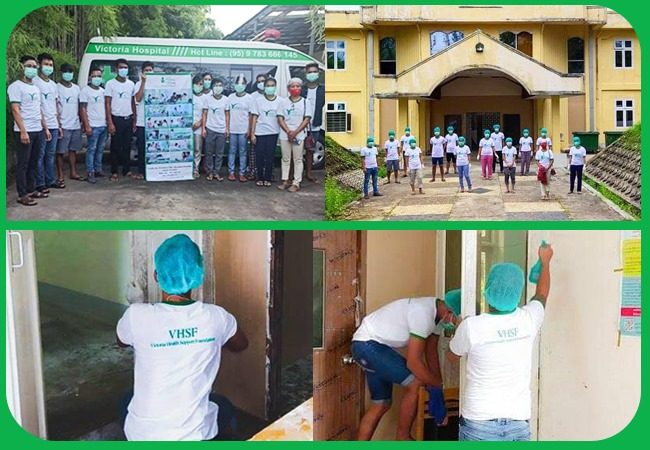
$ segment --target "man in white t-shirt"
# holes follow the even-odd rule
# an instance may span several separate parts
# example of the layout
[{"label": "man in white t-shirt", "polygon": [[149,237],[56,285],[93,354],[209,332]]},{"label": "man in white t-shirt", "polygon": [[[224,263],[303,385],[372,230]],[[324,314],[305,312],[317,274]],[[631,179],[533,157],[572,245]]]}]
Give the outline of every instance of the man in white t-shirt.
[{"label": "man in white t-shirt", "polygon": [[394,175],[395,183],[400,184],[398,177],[399,171],[399,162],[401,155],[400,156],[401,151],[400,144],[395,138],[395,131],[390,130],[388,134],[388,140],[384,142],[385,161],[387,172],[387,180],[386,184],[390,184],[390,179],[391,171]]},{"label": "man in white t-shirt", "polygon": [[58,94],[60,120],[62,131],[62,137],[60,134],[56,152],[56,168],[58,183],[64,183],[64,171],[65,155],[67,155],[70,168],[70,179],[79,181],[86,180],[77,174],[76,163],[76,153],[81,150],[82,143],[81,138],[81,126],[79,114],[79,102],[80,90],[79,86],[72,81],[74,78],[74,69],[72,65],[66,63],[61,65],[61,80],[57,86]]},{"label": "man in white t-shirt", "polygon": [[247,349],[248,341],[233,315],[219,306],[192,300],[191,292],[202,284],[204,273],[202,256],[197,245],[186,234],[177,234],[161,244],[154,256],[155,269],[154,276],[162,291],[162,303],[135,303],[128,308],[117,324],[117,345],[133,347],[135,355],[133,396],[126,402],[128,410],[121,412],[126,439],[136,441],[154,441],[209,440],[232,433],[233,417],[227,417],[232,406],[227,400],[212,393],[212,387],[220,367],[222,347],[235,353]]},{"label": "man in white t-shirt", "polygon": [[412,136],[410,127],[405,127],[404,131],[404,135],[400,139],[400,143],[402,151],[403,165],[403,173],[402,178],[407,177],[407,164],[405,152],[409,147],[409,143]]},{"label": "man in white t-shirt", "polygon": [[[316,141],[324,148],[324,138],[325,134],[322,129],[323,117],[323,111],[325,104],[325,86],[319,82],[321,77],[320,70],[318,63],[311,62],[305,65],[305,76],[306,82],[302,89],[302,94],[312,106],[310,125],[308,131]],[[305,168],[305,178],[309,181],[316,183],[320,182],[312,174],[312,168],[314,157],[314,153],[311,149],[306,149]]]},{"label": "man in white t-shirt", "polygon": [[449,345],[448,357],[453,361],[466,356],[467,361],[461,401],[459,440],[512,441],[530,440],[530,425],[532,395],[530,387],[534,344],[543,322],[545,307],[550,288],[550,263],[553,253],[552,246],[542,244],[538,251],[541,267],[535,295],[527,305],[518,308],[525,284],[524,272],[518,265],[511,263],[500,263],[492,267],[486,280],[484,296],[489,308],[488,313],[466,318],[459,324]]},{"label": "man in white t-shirt", "polygon": [[415,194],[415,190],[417,187],[419,194],[424,194],[422,181],[423,175],[423,163],[422,150],[417,145],[415,137],[411,137],[409,144],[409,147],[406,151],[406,155],[408,162],[410,184],[412,191],[412,195]]},{"label": "man in white t-shirt", "polygon": [[530,164],[532,157],[532,153],[533,139],[529,136],[529,131],[526,127],[522,132],[522,136],[519,141],[519,149],[521,161],[521,170],[520,174],[523,176],[528,176],[530,171]]},{"label": "man in white t-shirt", "polygon": [[122,176],[130,176],[130,156],[133,132],[135,125],[135,84],[128,78],[129,68],[128,62],[122,58],[116,60],[117,77],[108,81],[105,86],[105,102],[108,132],[111,137],[110,151],[111,155],[111,181],[117,181],[120,165],[122,169]]},{"label": "man in white t-shirt", "polygon": [[445,174],[449,174],[450,166],[453,162],[453,167],[454,173],[457,173],[456,164],[456,150],[458,139],[458,135],[454,131],[454,127],[450,125],[447,129],[447,133],[445,137],[445,144],[446,166]]},{"label": "man in white t-shirt", "polygon": [[435,182],[436,168],[439,167],[440,169],[441,181],[446,181],[444,177],[444,170],[443,166],[444,162],[444,155],[445,151],[444,147],[446,142],[445,138],[441,136],[439,127],[435,127],[433,130],[433,136],[430,140],[432,163],[432,177],[430,182]]},{"label": "man in white t-shirt", "polygon": [[363,189],[364,195],[364,199],[369,199],[369,183],[372,178],[373,196],[378,197],[384,195],[379,192],[377,181],[378,173],[378,163],[377,161],[378,151],[375,145],[374,137],[368,137],[367,142],[365,147],[361,148],[360,152],[361,158],[362,168],[364,175],[364,185]]},{"label": "man in white t-shirt", "polygon": [[145,157],[145,108],[144,94],[146,86],[147,74],[154,72],[154,63],[147,61],[141,65],[140,79],[134,86],[135,93],[134,98],[136,106],[135,112],[136,116],[136,130],[135,130],[138,164],[138,173],[133,175],[134,179],[142,180],[145,179],[146,166]]},{"label": "man in white t-shirt", "polygon": [[53,56],[47,53],[42,53],[37,56],[39,67],[38,76],[32,80],[33,84],[38,87],[41,92],[41,107],[45,120],[45,124],[52,138],[48,141],[44,140],[40,149],[36,183],[37,189],[45,193],[49,193],[49,188],[61,188],[56,179],[55,168],[56,151],[59,138],[61,134],[61,127],[58,108],[59,101],[57,84],[52,77],[54,72],[54,61]]},{"label": "man in white t-shirt", "polygon": [[[437,297],[420,297],[395,300],[366,315],[353,336],[352,347],[352,355],[356,363],[363,368],[372,403],[361,419],[358,434],[358,440],[367,440],[371,439],[381,418],[391,408],[393,384],[403,386],[405,392],[400,405],[400,411],[395,440],[411,440],[410,431],[416,413],[419,388],[424,385],[441,388],[442,382],[437,347],[439,338],[446,324],[455,322],[455,315],[451,307]],[[405,350],[406,358],[398,351]]]},{"label": "man in white t-shirt", "polygon": [[102,162],[104,149],[107,138],[106,113],[105,106],[104,90],[102,86],[102,70],[96,66],[90,68],[90,83],[81,89],[80,98],[80,114],[83,130],[87,137],[86,166],[88,183],[95,184],[97,181],[97,177],[103,176],[102,171]]},{"label": "man in white t-shirt", "polygon": [[570,189],[569,194],[573,194],[575,182],[577,177],[577,193],[582,194],[582,178],[586,155],[587,153],[585,148],[581,144],[581,139],[577,136],[573,138],[573,146],[569,149],[570,165]]},{"label": "man in white t-shirt", "polygon": [[490,136],[494,145],[495,149],[495,157],[492,163],[492,172],[495,173],[496,171],[496,167],[497,159],[500,166],[500,172],[503,172],[503,162],[502,151],[504,143],[505,137],[504,133],[500,131],[501,129],[499,124],[493,124],[493,131]]}]

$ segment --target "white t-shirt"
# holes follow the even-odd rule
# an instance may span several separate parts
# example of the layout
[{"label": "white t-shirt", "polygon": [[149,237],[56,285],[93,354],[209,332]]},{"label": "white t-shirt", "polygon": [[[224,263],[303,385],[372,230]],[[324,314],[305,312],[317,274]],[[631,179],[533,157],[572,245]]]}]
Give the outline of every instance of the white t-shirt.
[{"label": "white t-shirt", "polygon": [[441,136],[436,137],[434,136],[430,138],[430,143],[432,150],[432,158],[439,158],[444,156],[444,145],[446,142],[445,138]]},{"label": "white t-shirt", "polygon": [[[208,95],[199,95],[193,94],[193,125],[201,120],[204,109],[204,102]],[[194,130],[194,135],[200,135],[202,131],[201,128]]]},{"label": "white t-shirt", "polygon": [[80,103],[86,103],[86,110],[90,127],[104,127],[107,125],[106,118],[104,90],[101,86],[95,89],[87,85],[81,90],[79,99]]},{"label": "white t-shirt", "polygon": [[58,112],[57,106],[58,94],[57,83],[51,80],[46,81],[38,76],[31,80],[33,84],[38,87],[41,92],[41,107],[48,129],[59,129],[59,123],[57,118]]},{"label": "white t-shirt", "polygon": [[528,152],[532,151],[533,139],[529,136],[527,137],[521,137],[519,141],[520,147],[520,151],[523,152]]},{"label": "white t-shirt", "polygon": [[375,341],[393,348],[405,348],[408,344],[411,335],[425,339],[434,334],[440,335],[442,331],[441,325],[436,325],[436,297],[420,297],[418,298],[407,298],[396,300],[381,307],[365,317],[353,336],[353,341]]},{"label": "white t-shirt", "polygon": [[554,158],[553,152],[550,150],[545,151],[537,150],[536,155],[535,153],[535,158],[541,166],[542,166],[548,169],[549,165],[550,167],[551,162]]},{"label": "white t-shirt", "polygon": [[251,114],[257,116],[257,121],[255,130],[255,134],[260,136],[267,135],[280,134],[280,129],[277,117],[277,111],[280,106],[280,98],[276,96],[271,102],[265,96],[261,94],[253,97],[253,101],[251,107]]},{"label": "white t-shirt", "polygon": [[545,141],[547,144],[547,149],[549,149],[549,151],[552,147],[552,142],[550,137],[545,138],[539,137],[536,142],[536,145],[539,150],[541,143]]},{"label": "white t-shirt", "polygon": [[456,165],[458,166],[462,166],[469,165],[469,156],[471,152],[469,146],[465,145],[461,147],[456,147],[455,151],[456,157]]},{"label": "white t-shirt", "polygon": [[414,136],[411,134],[407,135],[405,134],[400,138],[400,142],[402,149],[402,151],[406,151],[410,146],[410,139]]},{"label": "white t-shirt", "polygon": [[[144,94],[140,102],[136,101],[136,127],[145,127],[144,114]],[[135,83],[134,90],[134,96],[139,90],[142,84],[141,79]]]},{"label": "white t-shirt", "polygon": [[218,405],[209,401],[209,395],[220,366],[222,346],[237,332],[236,318],[219,306],[196,302],[189,305],[151,304],[137,303],[130,306],[117,324],[117,337],[122,343],[133,346],[135,355],[134,382],[134,395],[129,405],[124,430],[127,440],[148,441],[209,440],[218,434]]},{"label": "white t-shirt", "polygon": [[584,165],[585,159],[587,153],[585,148],[582,146],[576,147],[572,146],[569,151],[569,155],[571,158],[570,165]]},{"label": "white t-shirt", "polygon": [[230,114],[230,132],[233,134],[244,134],[248,132],[250,120],[251,100],[251,95],[244,93],[244,95],[240,97],[236,93],[232,93],[228,98]]},{"label": "white t-shirt", "polygon": [[208,111],[206,123],[206,128],[214,132],[221,133],[225,133],[226,129],[225,111],[229,111],[230,105],[227,97],[223,95],[218,99],[213,96],[215,95],[207,94],[203,102],[203,110],[207,109]]},{"label": "white t-shirt", "polygon": [[[316,113],[315,112],[317,92],[318,86],[314,88],[308,88],[307,91],[307,99],[312,109],[310,115],[312,119],[314,118]],[[311,127],[312,131],[319,131],[321,130],[321,126],[314,127],[312,123]]]},{"label": "white t-shirt", "polygon": [[456,133],[452,133],[454,134],[447,134],[445,137],[446,145],[447,143],[446,149],[446,153],[454,153],[454,150],[457,146],[458,137]]},{"label": "white t-shirt", "polygon": [[[313,108],[308,99],[301,97],[297,102],[293,102],[290,98],[281,98],[277,112],[277,116],[283,117],[289,129],[294,130],[298,128],[298,127],[306,117],[311,118]],[[287,134],[280,128],[279,140],[288,140]],[[296,137],[297,139],[304,140],[306,133],[306,127]]]},{"label": "white t-shirt", "polygon": [[502,155],[506,166],[510,166],[510,165],[514,164],[516,156],[517,156],[517,149],[515,146],[511,146],[509,149],[507,145],[502,149]]},{"label": "white t-shirt", "polygon": [[390,161],[393,160],[399,160],[399,145],[398,141],[394,140],[393,141],[387,140],[386,139],[384,146],[385,151],[386,149],[386,160]]},{"label": "white t-shirt", "polygon": [[404,154],[408,157],[408,166],[409,170],[416,170],[422,168],[422,162],[420,156],[422,153],[421,148],[417,147],[413,149],[409,147]]},{"label": "white t-shirt", "polygon": [[534,343],[542,325],[544,317],[544,307],[539,301],[533,300],[527,305],[509,314],[484,314],[468,317],[460,323],[449,345],[450,351],[459,356],[467,356],[466,381],[461,400],[461,416],[471,420],[488,420],[500,418],[508,418],[516,420],[529,420],[531,415],[531,368]]},{"label": "white t-shirt", "polygon": [[132,98],[135,94],[135,84],[129,79],[123,82],[118,81],[116,78],[108,81],[105,87],[105,97],[111,97],[111,114],[120,117],[127,117],[133,115],[132,104]]},{"label": "white t-shirt", "polygon": [[360,155],[364,158],[365,168],[378,168],[377,158],[378,152],[376,147],[370,148],[366,146],[360,149]]},{"label": "white t-shirt", "polygon": [[503,132],[492,132],[490,136],[494,144],[496,152],[502,150],[505,137],[505,136]]},{"label": "white t-shirt", "polygon": [[[17,80],[10,84],[7,91],[10,103],[20,103],[20,113],[23,121],[24,127],[27,132],[35,132],[42,131],[41,92],[38,87],[33,84],[23,82],[22,80]],[[19,132],[20,130],[14,121],[14,131]]]},{"label": "white t-shirt", "polygon": [[62,84],[60,82],[57,86],[60,106],[60,120],[62,129],[67,130],[75,130],[80,129],[79,106],[79,102],[80,90],[79,86],[73,83],[68,88]]},{"label": "white t-shirt", "polygon": [[480,154],[483,155],[493,155],[493,148],[494,144],[491,138],[482,138],[479,143],[480,150]]}]

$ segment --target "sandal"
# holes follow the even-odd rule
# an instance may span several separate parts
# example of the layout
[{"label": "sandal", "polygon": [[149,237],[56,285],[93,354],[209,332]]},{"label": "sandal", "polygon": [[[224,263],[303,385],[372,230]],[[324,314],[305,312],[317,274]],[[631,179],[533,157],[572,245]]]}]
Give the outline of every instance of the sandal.
[{"label": "sandal", "polygon": [[311,177],[306,177],[307,180],[315,184],[320,184],[320,180],[319,180],[316,178],[309,176]]},{"label": "sandal", "polygon": [[221,177],[221,176],[217,174],[217,175],[214,176],[214,177],[217,181],[222,182],[224,181],[224,177]]},{"label": "sandal", "polygon": [[109,179],[111,182],[115,182],[119,179],[117,174],[112,174]]},{"label": "sandal", "polygon": [[28,197],[33,198],[48,198],[49,196],[49,195],[39,191],[36,191],[28,195]]},{"label": "sandal", "polygon": [[268,181],[264,181],[263,184],[266,187],[271,187],[272,185],[272,183]]},{"label": "sandal", "polygon": [[70,176],[71,181],[72,180],[81,181],[86,181],[86,178],[78,175],[74,176]]},{"label": "sandal", "polygon": [[240,175],[239,180],[240,182],[244,183],[248,181],[249,181],[244,175]]},{"label": "sandal", "polygon": [[214,177],[212,176],[214,175],[210,174],[206,176],[206,180],[208,181],[212,181]]},{"label": "sandal", "polygon": [[230,175],[229,173],[228,180],[231,181],[236,181],[236,178],[234,174],[232,172]]},{"label": "sandal", "polygon": [[255,186],[262,187],[265,185],[263,181],[258,181],[255,184],[257,185]]},{"label": "sandal", "polygon": [[49,194],[50,192],[51,191],[47,188],[41,188],[43,189],[39,189],[39,191],[45,194]]},{"label": "sandal", "polygon": [[291,185],[287,190],[290,192],[294,193],[299,191],[300,189],[300,187],[295,185]]},{"label": "sandal", "polygon": [[23,205],[24,206],[34,206],[38,204],[38,203],[31,198],[29,197],[21,197],[23,198],[18,198],[17,201],[18,203]]},{"label": "sandal", "polygon": [[63,189],[66,187],[64,181],[62,180],[56,180],[50,187],[58,189]]},{"label": "sandal", "polygon": [[290,185],[291,184],[286,181],[277,186],[277,188],[280,190],[286,190]]},{"label": "sandal", "polygon": [[135,174],[131,176],[133,177],[132,178],[136,180],[144,180],[144,175],[140,174]]}]

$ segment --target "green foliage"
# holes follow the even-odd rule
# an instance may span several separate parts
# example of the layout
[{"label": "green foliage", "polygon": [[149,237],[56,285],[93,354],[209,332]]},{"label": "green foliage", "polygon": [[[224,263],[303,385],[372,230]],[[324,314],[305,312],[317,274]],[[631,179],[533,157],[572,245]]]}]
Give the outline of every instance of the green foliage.
[{"label": "green foliage", "polygon": [[604,197],[609,200],[613,203],[618,207],[632,216],[639,221],[641,218],[641,211],[637,208],[630,204],[626,201],[613,192],[609,190],[606,186],[592,179],[587,176],[585,176],[583,180],[584,182],[593,188],[598,192]]},{"label": "green foliage", "polygon": [[359,198],[359,192],[349,188],[341,187],[335,179],[331,177],[326,177],[325,182],[325,214],[326,220],[339,220],[346,215],[351,203]]},{"label": "green foliage", "polygon": [[151,37],[160,37],[186,39],[194,38],[203,39],[219,39],[223,38],[223,33],[215,27],[214,21],[207,16],[211,7],[196,5],[149,5],[145,6],[122,6],[119,10],[120,34],[126,36]]},{"label": "green foliage", "polygon": [[632,127],[627,130],[621,137],[619,142],[625,146],[641,151],[641,122],[638,122]]}]

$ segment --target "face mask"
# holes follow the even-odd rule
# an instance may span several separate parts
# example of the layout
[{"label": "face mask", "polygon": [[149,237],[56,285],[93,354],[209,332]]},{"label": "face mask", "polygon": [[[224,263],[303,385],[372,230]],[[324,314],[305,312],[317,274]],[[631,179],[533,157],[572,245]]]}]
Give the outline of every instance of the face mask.
[{"label": "face mask", "polygon": [[100,77],[92,77],[91,80],[91,84],[98,87],[102,84],[102,78]]},{"label": "face mask", "polygon": [[54,72],[54,68],[51,66],[43,66],[41,69],[42,73],[49,77]]},{"label": "face mask", "polygon": [[245,88],[245,85],[243,84],[235,84],[234,89],[236,93],[240,93],[244,92]]},{"label": "face mask", "polygon": [[488,138],[490,138],[490,134],[488,133],[484,133],[484,137],[487,139]]},{"label": "face mask", "polygon": [[210,89],[212,82],[211,80],[205,80],[204,79],[203,84],[204,89]]},{"label": "face mask", "polygon": [[264,82],[258,82],[256,85],[256,86],[259,91],[263,91],[264,89]]},{"label": "face mask", "polygon": [[510,142],[508,142],[506,143],[507,147],[512,147],[512,143]]},{"label": "face mask", "polygon": [[265,95],[270,96],[271,96],[275,95],[276,89],[276,87],[274,86],[266,86],[264,89]]},{"label": "face mask", "polygon": [[406,132],[405,134],[406,136],[410,136],[410,132]]},{"label": "face mask", "polygon": [[441,136],[440,135],[440,132],[436,132],[433,134],[437,137]]},{"label": "face mask", "polygon": [[213,93],[216,95],[221,95],[223,91],[223,86],[214,86],[213,89]]},{"label": "face mask", "polygon": [[495,130],[495,133],[499,133],[500,129],[501,128],[496,127],[498,128],[493,129]]},{"label": "face mask", "polygon": [[459,144],[461,147],[465,145],[465,141],[463,140],[459,140],[459,142],[458,140]]},{"label": "face mask", "polygon": [[306,76],[307,81],[312,82],[314,82],[318,80],[319,78],[319,74],[315,72],[311,73],[307,73]]},{"label": "face mask", "polygon": [[296,96],[300,96],[301,92],[301,88],[292,88],[288,90],[290,95],[295,97]]},{"label": "face mask", "polygon": [[390,141],[394,141],[395,137],[394,139],[394,136],[390,136],[389,139]]},{"label": "face mask", "polygon": [[413,149],[417,148],[416,147],[416,145],[417,144],[414,143],[410,144],[410,148]]},{"label": "face mask", "polygon": [[128,68],[119,68],[118,71],[118,75],[123,78],[126,78],[128,74]]},{"label": "face mask", "polygon": [[541,133],[541,137],[546,138],[547,134],[545,133]]},{"label": "face mask", "polygon": [[66,72],[62,74],[62,79],[67,82],[68,82],[72,81],[74,74],[71,72]]},{"label": "face mask", "polygon": [[201,85],[193,85],[193,92],[198,95],[199,94],[203,91],[203,89]]},{"label": "face mask", "polygon": [[524,132],[523,135],[524,137],[528,137],[529,135],[529,133],[528,132]]},{"label": "face mask", "polygon": [[37,76],[38,69],[33,67],[24,67],[24,76],[28,79],[32,79]]}]

